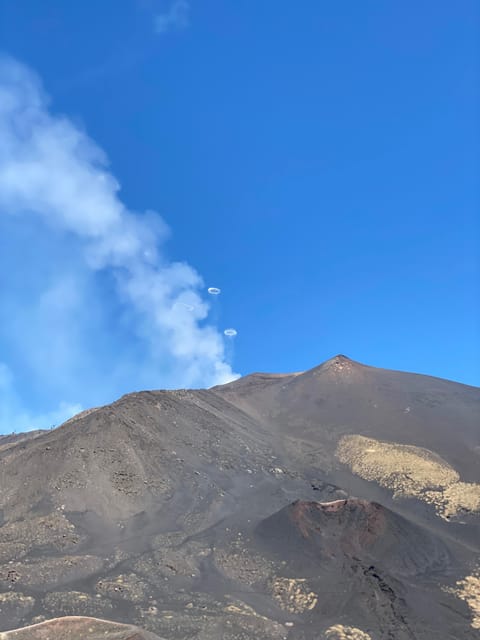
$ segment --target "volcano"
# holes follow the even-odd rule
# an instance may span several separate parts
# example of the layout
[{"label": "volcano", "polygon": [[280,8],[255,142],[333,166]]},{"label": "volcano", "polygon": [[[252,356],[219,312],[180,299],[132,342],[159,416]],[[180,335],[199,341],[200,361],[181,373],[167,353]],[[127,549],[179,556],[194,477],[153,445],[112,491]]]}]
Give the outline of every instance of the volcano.
[{"label": "volcano", "polygon": [[128,394],[112,404],[83,412],[54,430],[0,438],[0,626],[3,638],[74,638],[95,628],[87,620],[96,620],[107,638],[230,639],[238,638],[315,640],[319,638],[468,639],[480,629],[480,390],[446,380],[366,366],[339,355],[311,370],[289,374],[253,374],[226,385],[206,390],[148,391]]},{"label": "volcano", "polygon": [[391,575],[399,577],[434,575],[448,570],[452,559],[447,547],[437,536],[377,503],[351,498],[329,502],[297,501],[261,522],[256,530],[270,550],[278,546],[280,555],[286,558],[289,549],[295,549],[297,563],[304,554],[308,563],[323,566],[329,562],[343,563],[347,560],[359,560],[365,565],[375,563]]}]

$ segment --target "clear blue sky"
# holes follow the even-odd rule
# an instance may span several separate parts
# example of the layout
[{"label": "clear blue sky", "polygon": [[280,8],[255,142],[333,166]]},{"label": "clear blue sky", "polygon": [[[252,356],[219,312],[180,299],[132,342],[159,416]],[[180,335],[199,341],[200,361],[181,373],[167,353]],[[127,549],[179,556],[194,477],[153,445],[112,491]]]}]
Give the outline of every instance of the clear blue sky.
[{"label": "clear blue sky", "polygon": [[[163,250],[163,260],[185,260],[209,285],[223,289],[211,316],[221,331],[230,325],[239,331],[234,344],[226,347],[235,372],[305,370],[338,353],[375,366],[420,372],[476,385],[480,385],[479,233],[480,171],[479,4],[473,0],[433,0],[324,2],[320,0],[240,2],[236,0],[143,0],[66,2],[62,0],[0,0],[0,47],[41,77],[52,114],[64,114],[102,148],[110,160],[110,170],[121,185],[120,199],[133,211],[156,210],[172,230]],[[138,325],[123,315],[125,302],[112,283],[114,270],[95,271],[96,304],[80,313],[98,318],[88,331],[72,327],[65,341],[82,345],[82,366],[67,365],[69,384],[47,384],[16,337],[0,332],[0,357],[17,381],[17,406],[32,414],[48,411],[60,401],[88,406],[141,386],[169,386],[169,354],[161,376],[141,376],[142,356]],[[77,259],[75,245],[66,243],[37,218],[4,216],[0,226],[0,263],[5,299],[25,331],[48,343],[48,329],[29,326],[31,308],[20,299],[24,290],[38,296],[42,286],[33,282]],[[124,373],[106,384],[117,353],[127,354]],[[5,277],[13,268],[16,273],[14,291],[8,288]]]}]

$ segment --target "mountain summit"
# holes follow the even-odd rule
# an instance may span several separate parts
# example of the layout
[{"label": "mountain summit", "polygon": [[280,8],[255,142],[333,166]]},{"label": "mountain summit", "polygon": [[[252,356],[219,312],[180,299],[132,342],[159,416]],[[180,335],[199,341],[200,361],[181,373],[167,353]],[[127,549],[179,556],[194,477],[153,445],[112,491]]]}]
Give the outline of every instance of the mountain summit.
[{"label": "mountain summit", "polygon": [[254,374],[209,390],[148,391],[126,395],[110,405],[85,411],[54,430],[0,440],[0,631],[60,619],[36,629],[64,629],[68,637],[71,615],[79,629],[88,618],[133,625],[162,638],[244,638],[306,640],[342,637],[356,629],[362,638],[470,639],[478,626],[480,534],[480,390],[427,376],[373,368],[338,355],[317,367],[293,374]]}]

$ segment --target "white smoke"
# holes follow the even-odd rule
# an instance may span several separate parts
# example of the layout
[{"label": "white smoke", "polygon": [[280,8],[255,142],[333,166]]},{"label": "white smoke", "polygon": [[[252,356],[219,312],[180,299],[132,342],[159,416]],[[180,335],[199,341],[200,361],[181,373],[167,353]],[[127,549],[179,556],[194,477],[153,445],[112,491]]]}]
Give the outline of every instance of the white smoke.
[{"label": "white smoke", "polygon": [[151,212],[140,214],[129,210],[119,197],[119,183],[108,170],[106,155],[88,135],[66,117],[52,114],[38,76],[32,70],[12,59],[2,58],[0,65],[0,215],[35,216],[56,233],[73,234],[81,244],[83,259],[87,269],[94,273],[109,272],[114,275],[119,301],[134,310],[138,321],[137,331],[150,343],[152,353],[170,364],[174,383],[178,386],[208,386],[227,382],[237,377],[225,360],[223,339],[217,328],[206,324],[209,306],[201,295],[203,283],[198,273],[185,262],[169,262],[162,253],[162,246],[168,235],[167,225],[158,214]]}]

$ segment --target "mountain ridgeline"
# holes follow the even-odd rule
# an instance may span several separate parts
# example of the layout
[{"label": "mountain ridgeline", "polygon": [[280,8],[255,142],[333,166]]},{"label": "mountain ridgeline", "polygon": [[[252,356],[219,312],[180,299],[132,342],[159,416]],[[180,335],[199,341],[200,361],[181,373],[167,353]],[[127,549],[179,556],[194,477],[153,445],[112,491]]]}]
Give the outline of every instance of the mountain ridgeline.
[{"label": "mountain ridgeline", "polygon": [[129,394],[110,405],[87,410],[53,430],[0,438],[0,640],[106,638],[110,640],[256,639],[465,640],[480,636],[480,389],[436,378],[375,368],[338,356],[311,370],[292,374],[253,374],[229,384],[205,390],[149,391]]}]

